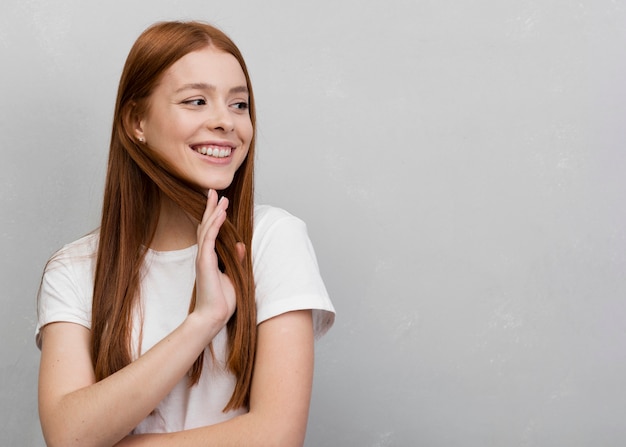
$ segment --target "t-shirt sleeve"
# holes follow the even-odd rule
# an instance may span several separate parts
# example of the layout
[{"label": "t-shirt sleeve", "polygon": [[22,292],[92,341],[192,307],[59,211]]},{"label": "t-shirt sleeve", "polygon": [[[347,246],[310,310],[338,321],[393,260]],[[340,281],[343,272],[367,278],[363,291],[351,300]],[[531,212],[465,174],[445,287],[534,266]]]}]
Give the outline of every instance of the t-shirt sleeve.
[{"label": "t-shirt sleeve", "polygon": [[322,279],[313,247],[303,221],[280,209],[272,208],[255,226],[253,242],[253,267],[256,287],[257,321],[259,323],[286,312],[309,309],[313,311],[314,330],[316,338],[321,337],[334,323],[335,311]]},{"label": "t-shirt sleeve", "polygon": [[62,253],[58,253],[48,263],[44,271],[38,294],[37,305],[38,320],[35,335],[37,346],[41,349],[41,328],[50,323],[57,322],[69,322],[79,324],[89,329],[91,325],[91,290],[85,290],[85,275],[89,275],[89,264],[91,260],[83,258],[73,259],[69,258]]}]

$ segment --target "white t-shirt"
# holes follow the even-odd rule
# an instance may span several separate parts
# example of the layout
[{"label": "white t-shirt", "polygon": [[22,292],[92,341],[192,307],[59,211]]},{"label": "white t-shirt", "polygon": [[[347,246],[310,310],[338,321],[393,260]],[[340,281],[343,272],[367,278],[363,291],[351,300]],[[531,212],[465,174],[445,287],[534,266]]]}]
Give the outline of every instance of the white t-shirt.
[{"label": "white t-shirt", "polygon": [[[322,336],[334,322],[334,309],[320,275],[315,255],[304,222],[281,209],[257,204],[254,211],[254,228],[252,244],[252,257],[257,309],[257,324],[286,312],[312,308],[316,338]],[[147,250],[140,287],[141,299],[134,323],[132,343],[135,358],[148,350],[176,328],[187,317],[189,302],[195,281],[195,260],[197,249],[196,245],[181,250],[162,252]],[[225,327],[213,340],[215,363],[207,347],[205,354],[203,371],[198,385],[189,388],[187,377],[183,378],[150,415],[137,426],[134,433],[153,433],[178,431],[217,423],[246,412],[243,408],[226,413],[222,412],[234,390],[235,378],[225,367],[227,341]],[[36,330],[36,342],[40,346],[40,330],[44,325],[54,322],[72,322],[90,329],[94,273],[98,234],[94,232],[62,248],[46,266],[38,298],[38,324]],[[140,347],[138,338],[142,318],[144,327]]]}]

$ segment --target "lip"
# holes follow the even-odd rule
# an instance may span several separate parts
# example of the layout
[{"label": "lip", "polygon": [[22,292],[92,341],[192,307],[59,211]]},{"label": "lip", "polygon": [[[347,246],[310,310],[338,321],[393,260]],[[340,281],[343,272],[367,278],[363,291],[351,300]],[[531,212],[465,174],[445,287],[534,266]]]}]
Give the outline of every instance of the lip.
[{"label": "lip", "polygon": [[212,140],[210,141],[205,141],[197,143],[189,144],[189,147],[195,150],[194,148],[204,146],[212,146],[223,147],[227,148],[236,149],[237,145],[229,141],[217,140]]}]

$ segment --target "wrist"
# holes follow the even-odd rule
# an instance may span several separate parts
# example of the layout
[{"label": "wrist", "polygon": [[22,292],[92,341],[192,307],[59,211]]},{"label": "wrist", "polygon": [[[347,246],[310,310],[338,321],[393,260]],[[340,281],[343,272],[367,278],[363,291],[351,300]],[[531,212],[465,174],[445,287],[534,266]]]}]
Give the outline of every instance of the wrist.
[{"label": "wrist", "polygon": [[186,317],[186,318],[183,324],[188,327],[190,332],[194,335],[194,338],[203,338],[207,345],[226,324],[228,320],[215,315],[206,315],[206,312],[202,312],[195,310]]}]

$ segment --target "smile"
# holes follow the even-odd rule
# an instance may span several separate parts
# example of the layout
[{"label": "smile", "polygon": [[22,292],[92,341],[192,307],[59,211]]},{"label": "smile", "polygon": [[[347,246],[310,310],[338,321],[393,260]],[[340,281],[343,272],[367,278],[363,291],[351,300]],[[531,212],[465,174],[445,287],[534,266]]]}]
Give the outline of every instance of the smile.
[{"label": "smile", "polygon": [[230,156],[232,151],[231,147],[218,146],[210,145],[203,145],[199,146],[192,147],[192,149],[199,153],[203,155],[219,158],[225,158]]}]

